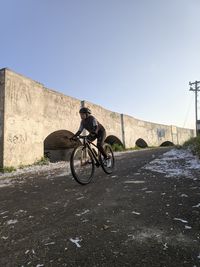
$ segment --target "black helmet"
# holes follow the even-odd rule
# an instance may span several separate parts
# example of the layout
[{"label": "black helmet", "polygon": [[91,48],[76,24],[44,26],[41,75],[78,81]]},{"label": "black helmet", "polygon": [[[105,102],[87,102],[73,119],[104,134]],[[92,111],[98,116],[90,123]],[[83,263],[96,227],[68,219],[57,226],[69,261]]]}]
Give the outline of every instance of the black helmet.
[{"label": "black helmet", "polygon": [[91,114],[91,110],[89,108],[83,107],[79,110],[79,113],[82,113]]}]

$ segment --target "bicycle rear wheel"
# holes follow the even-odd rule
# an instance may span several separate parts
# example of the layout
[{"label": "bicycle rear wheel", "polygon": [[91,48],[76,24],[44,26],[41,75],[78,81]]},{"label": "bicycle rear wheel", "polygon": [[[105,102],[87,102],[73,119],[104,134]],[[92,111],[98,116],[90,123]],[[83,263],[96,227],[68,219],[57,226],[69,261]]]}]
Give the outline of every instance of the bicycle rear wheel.
[{"label": "bicycle rear wheel", "polygon": [[105,151],[109,158],[108,160],[105,160],[103,156],[101,154],[100,157],[100,161],[102,168],[103,169],[105,173],[110,174],[113,172],[114,167],[115,163],[114,156],[111,146],[108,144],[106,143],[102,146],[104,147],[104,151]]},{"label": "bicycle rear wheel", "polygon": [[94,161],[90,152],[85,146],[81,145],[74,149],[71,155],[70,162],[71,171],[73,176],[77,182],[83,185],[90,183],[90,182],[92,179],[94,173],[95,165]]}]

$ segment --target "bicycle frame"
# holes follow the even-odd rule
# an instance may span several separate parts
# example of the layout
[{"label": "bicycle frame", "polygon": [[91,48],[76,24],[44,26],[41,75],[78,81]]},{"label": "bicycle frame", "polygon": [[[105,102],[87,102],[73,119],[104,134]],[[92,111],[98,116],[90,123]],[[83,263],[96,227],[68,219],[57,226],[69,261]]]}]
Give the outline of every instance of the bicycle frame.
[{"label": "bicycle frame", "polygon": [[[80,136],[75,140],[78,140],[83,139],[77,147],[76,145],[71,155],[70,162],[70,166],[72,173],[73,176],[77,182],[83,185],[88,184],[92,180],[95,169],[95,165],[97,167],[101,166],[103,170],[106,174],[111,174],[113,170],[114,166],[114,157],[112,149],[110,145],[105,143],[104,148],[107,153],[109,153],[110,157],[109,161],[105,161],[102,156],[96,144],[95,144],[91,141],[87,139],[87,136]],[[96,148],[98,152],[96,154]]]},{"label": "bicycle frame", "polygon": [[[91,141],[87,140],[87,136],[79,136],[80,139],[83,139],[83,146],[88,148],[88,149],[90,152],[92,156],[95,161],[95,165],[98,167],[101,165],[98,157],[99,153],[99,151],[97,145],[96,145]],[[91,145],[97,148],[98,153],[96,156],[96,154],[93,150],[91,146]]]}]

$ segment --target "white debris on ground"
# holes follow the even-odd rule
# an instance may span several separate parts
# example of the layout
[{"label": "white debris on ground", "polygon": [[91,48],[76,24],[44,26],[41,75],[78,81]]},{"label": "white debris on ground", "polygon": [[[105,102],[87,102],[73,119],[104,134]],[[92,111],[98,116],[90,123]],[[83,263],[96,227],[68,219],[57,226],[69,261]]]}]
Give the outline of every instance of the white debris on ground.
[{"label": "white debris on ground", "polygon": [[[60,174],[57,175],[58,177],[71,174],[70,165],[70,163],[66,161],[61,161],[59,162],[53,163],[49,163],[46,165],[34,165],[22,168],[20,168],[15,171],[6,173],[1,173],[0,171],[0,188],[3,187],[12,186],[15,182],[16,184],[16,178],[20,177],[22,175],[28,174],[31,178],[31,175],[42,173],[47,173],[52,172],[58,170],[60,171]],[[116,152],[115,155],[116,157],[128,152]],[[116,177],[118,176],[114,176],[112,177]]]},{"label": "white debris on ground", "polygon": [[178,218],[175,218],[173,219],[181,222],[184,223],[188,223],[188,221]]},{"label": "white debris on ground", "polygon": [[82,241],[81,239],[77,238],[76,239],[70,238],[70,241],[75,244],[78,248],[79,248],[82,246],[78,243]]},{"label": "white debris on ground", "polygon": [[9,225],[14,224],[18,222],[18,220],[14,219],[15,220],[11,220],[7,221],[8,226]]},{"label": "white debris on ground", "polygon": [[[195,178],[193,175],[193,171],[199,171],[200,173],[200,161],[198,157],[192,154],[191,150],[177,149],[175,148],[165,153],[160,157],[156,159],[155,159],[143,167],[143,169],[148,170],[154,171],[155,172],[162,173],[167,177],[180,177]],[[181,163],[182,160],[182,165]]]},{"label": "white debris on ground", "polygon": [[63,161],[54,163],[49,163],[46,165],[34,165],[22,168],[20,168],[15,171],[7,173],[1,173],[0,171],[0,178],[4,177],[7,178],[23,174],[30,173],[37,173],[53,170],[60,169],[67,170],[69,173],[70,169],[69,162]]},{"label": "white debris on ground", "polygon": [[[165,153],[159,158],[155,159],[143,167],[143,169],[149,170],[165,174],[166,177],[177,176],[183,176],[192,177],[192,170],[200,171],[200,160],[192,154],[189,150],[177,149],[175,148]],[[10,173],[0,173],[0,188],[10,186],[17,182],[19,183],[21,181],[16,181],[16,178],[20,178],[20,176],[27,174],[31,179],[32,175],[43,173],[47,173],[47,177],[50,172],[59,170],[60,174],[57,175],[58,177],[70,174],[71,173],[70,166],[69,162],[61,161],[62,162],[50,163],[47,165],[35,165],[16,170]],[[124,154],[129,153],[133,153],[136,151],[128,151],[124,152],[114,152],[115,157],[119,157]],[[183,160],[186,162],[180,166],[178,160]],[[131,181],[126,181],[127,184]],[[136,183],[136,181],[133,182]]]},{"label": "white debris on ground", "polygon": [[132,214],[138,215],[142,214],[141,213],[134,211],[132,211]]},{"label": "white debris on ground", "polygon": [[[16,171],[8,172],[4,173],[0,172],[0,187],[4,187],[3,186],[1,182],[2,178],[10,178],[22,175],[23,174],[34,174],[56,170],[63,170],[63,172],[66,175],[71,173],[70,167],[70,163],[67,161],[59,161],[61,162],[49,163],[45,165],[34,165],[22,168],[17,169]],[[116,157],[128,152],[115,152],[114,154]],[[4,179],[3,185],[4,184],[8,184],[9,186],[10,182],[10,179]],[[113,176],[113,178],[116,177],[118,176]],[[131,153],[135,151],[130,151]]]},{"label": "white debris on ground", "polygon": [[8,173],[0,173],[0,188],[10,186],[17,182],[20,183],[24,182],[23,181],[19,181],[15,178],[19,178],[22,175],[26,175],[26,173],[29,177],[30,178],[34,176],[31,176],[36,174],[43,173],[47,173],[47,175],[52,172],[58,170],[61,172],[58,176],[67,175],[71,173],[69,162],[64,161],[60,161],[62,162],[50,163],[47,165],[35,165],[23,168],[24,169],[18,169],[15,171]]},{"label": "white debris on ground", "polygon": [[89,212],[91,211],[87,209],[82,212],[75,215],[79,217],[83,215],[84,215]]}]

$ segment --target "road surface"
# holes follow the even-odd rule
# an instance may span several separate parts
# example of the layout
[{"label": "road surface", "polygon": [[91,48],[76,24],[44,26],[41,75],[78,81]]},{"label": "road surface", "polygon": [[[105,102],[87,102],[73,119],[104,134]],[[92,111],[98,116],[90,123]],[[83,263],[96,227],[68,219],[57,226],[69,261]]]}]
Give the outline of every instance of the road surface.
[{"label": "road surface", "polygon": [[[77,266],[118,266],[151,267],[196,267],[200,266],[200,171],[195,169],[192,177],[180,176],[167,177],[166,173],[156,172],[150,168],[144,168],[153,160],[161,161],[162,155],[170,148],[161,148],[121,154],[116,157],[116,168],[112,175],[106,175],[100,168],[96,170],[94,178],[90,185],[82,186],[75,182],[70,174],[64,169],[58,169],[33,173],[23,173],[13,178],[7,178],[0,188],[0,267],[25,266]],[[183,158],[171,163],[181,166],[186,165]]]}]

